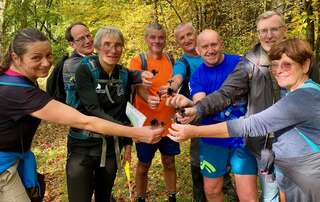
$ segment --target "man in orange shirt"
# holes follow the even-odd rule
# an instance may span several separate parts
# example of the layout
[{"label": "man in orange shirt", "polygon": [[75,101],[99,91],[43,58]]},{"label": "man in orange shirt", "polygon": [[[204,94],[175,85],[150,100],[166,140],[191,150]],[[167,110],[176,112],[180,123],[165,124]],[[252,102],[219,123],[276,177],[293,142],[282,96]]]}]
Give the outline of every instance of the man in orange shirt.
[{"label": "man in orange shirt", "polygon": [[176,180],[175,155],[179,154],[180,152],[179,144],[165,137],[168,133],[167,129],[170,127],[175,110],[165,105],[165,101],[160,98],[162,94],[167,93],[167,88],[166,87],[173,74],[171,61],[167,54],[163,53],[166,40],[166,35],[165,31],[161,25],[157,23],[152,23],[147,26],[145,32],[145,41],[148,47],[148,51],[133,58],[130,65],[130,69],[137,70],[146,69],[154,73],[154,77],[152,81],[152,85],[148,88],[141,86],[137,87],[134,104],[137,109],[147,116],[147,120],[145,121],[145,125],[160,125],[164,126],[163,138],[158,143],[154,144],[136,143],[136,147],[138,159],[138,163],[136,171],[136,178],[137,202],[145,202],[148,178],[148,171],[155,153],[158,148],[161,153],[161,158],[164,169],[164,176],[165,182],[169,196],[169,202],[176,202]]}]

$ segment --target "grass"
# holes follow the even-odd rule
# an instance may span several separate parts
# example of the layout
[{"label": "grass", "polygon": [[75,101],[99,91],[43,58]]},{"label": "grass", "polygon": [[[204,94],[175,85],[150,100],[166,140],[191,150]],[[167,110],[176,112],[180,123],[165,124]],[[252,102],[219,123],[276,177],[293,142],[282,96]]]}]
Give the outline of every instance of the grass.
[{"label": "grass", "polygon": [[[33,145],[33,150],[36,155],[38,164],[38,171],[45,174],[46,186],[45,202],[68,202],[67,195],[65,172],[65,166],[67,153],[66,148],[66,140],[68,128],[63,126],[42,122],[37,132]],[[177,181],[177,188],[178,192],[177,197],[177,201],[182,202],[192,202],[192,185],[190,172],[189,155],[189,142],[180,144],[181,154],[176,157]],[[159,152],[157,152],[153,160],[152,165],[149,171],[148,192],[148,201],[162,202],[167,200],[167,196],[165,186],[162,174],[162,166]],[[129,183],[128,183],[124,173],[125,172],[118,172],[113,192],[118,202],[130,202],[129,187]],[[134,171],[137,160],[134,147],[133,146],[131,168],[131,178],[134,179]],[[225,201],[230,202],[235,201],[226,195]],[[134,191],[134,184],[132,181],[131,185]]]},{"label": "grass", "polygon": [[[66,149],[66,145],[67,127],[60,126],[43,122],[38,129],[33,145],[33,150],[37,156],[38,166],[38,171],[45,174],[47,186],[46,190],[45,201],[55,201],[68,202],[67,197],[65,177]],[[178,191],[177,200],[185,202],[192,201],[192,190],[190,170],[188,152],[189,154],[189,143],[185,143],[181,144],[181,154],[177,156],[176,161],[177,174],[178,178],[177,185]],[[148,195],[149,201],[166,201],[167,198],[165,186],[162,174],[162,166],[159,152],[157,152],[153,161],[149,172]],[[130,201],[129,197],[128,184],[124,172],[118,172],[117,177],[113,191],[119,202],[120,201]],[[133,148],[131,167],[131,178],[133,178],[134,171],[137,160],[135,150]]]}]

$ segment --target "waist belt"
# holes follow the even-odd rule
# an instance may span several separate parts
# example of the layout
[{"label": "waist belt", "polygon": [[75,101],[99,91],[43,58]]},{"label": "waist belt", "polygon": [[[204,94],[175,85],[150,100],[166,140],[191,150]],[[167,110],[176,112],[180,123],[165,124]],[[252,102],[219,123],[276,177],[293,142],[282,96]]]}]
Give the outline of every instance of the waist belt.
[{"label": "waist belt", "polygon": [[[85,130],[77,129],[70,129],[69,132],[69,136],[73,138],[83,140],[87,140],[93,138],[101,138],[102,140],[102,145],[100,163],[100,167],[105,167],[106,163],[106,162],[107,142],[106,137],[100,134]],[[119,138],[115,136],[113,136],[114,140],[114,144],[116,159],[117,166],[120,170],[121,166],[120,153]]]}]

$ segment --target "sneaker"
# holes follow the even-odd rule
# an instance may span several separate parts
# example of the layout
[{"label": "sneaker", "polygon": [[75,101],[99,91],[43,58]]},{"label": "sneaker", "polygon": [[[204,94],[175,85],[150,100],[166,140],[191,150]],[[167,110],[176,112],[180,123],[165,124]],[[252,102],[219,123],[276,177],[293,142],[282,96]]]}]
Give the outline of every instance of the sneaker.
[{"label": "sneaker", "polygon": [[145,202],[145,198],[143,197],[137,197],[136,202]]},{"label": "sneaker", "polygon": [[174,193],[172,194],[170,194],[168,198],[168,202],[176,202],[176,194]]}]

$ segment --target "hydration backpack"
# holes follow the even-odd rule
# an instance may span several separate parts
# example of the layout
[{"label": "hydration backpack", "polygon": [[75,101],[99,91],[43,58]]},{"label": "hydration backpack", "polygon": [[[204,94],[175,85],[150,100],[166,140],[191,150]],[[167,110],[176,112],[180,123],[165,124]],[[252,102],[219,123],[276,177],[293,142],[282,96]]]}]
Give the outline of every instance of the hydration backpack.
[{"label": "hydration backpack", "polygon": [[[66,104],[75,108],[79,107],[80,101],[76,91],[76,90],[74,75],[70,77],[69,81],[65,83],[66,100]],[[95,83],[96,88],[97,86],[97,81],[98,81],[100,77],[101,71],[98,67],[97,60],[98,62],[98,58],[97,54],[92,56],[84,57],[81,62],[80,66],[85,65],[89,70],[91,74],[92,78]],[[119,68],[119,82],[123,85],[123,89],[127,89],[128,83],[128,70],[124,68]],[[107,94],[107,95],[111,102],[112,102],[112,98]]]},{"label": "hydration backpack", "polygon": [[[144,71],[148,69],[147,61],[147,57],[145,53],[140,53],[139,55],[141,62],[142,70],[144,70]],[[169,62],[171,63],[172,67],[174,66],[175,62],[175,61],[172,55],[167,53],[165,53],[165,55]]]},{"label": "hydration backpack", "polygon": [[46,92],[54,99],[59,101],[65,103],[66,99],[66,95],[64,87],[63,76],[63,68],[65,60],[69,59],[68,55],[65,55],[56,65],[47,79],[46,88]]},{"label": "hydration backpack", "polygon": [[[21,153],[15,152],[2,152],[2,155],[7,155],[6,159],[19,159],[19,163],[18,170],[20,176],[27,193],[31,201],[32,202],[39,202],[43,201],[46,186],[45,184],[44,175],[37,172],[36,164],[36,160],[34,154],[30,151]],[[22,76],[12,76],[4,74],[0,74],[0,85],[5,86],[14,86],[24,88],[36,88],[30,81],[25,80]]]},{"label": "hydration backpack", "polygon": [[180,60],[185,66],[186,72],[186,76],[184,80],[183,78],[183,81],[178,91],[178,93],[183,95],[188,98],[190,97],[190,91],[189,84],[191,71],[189,61],[188,63],[187,59],[182,56],[180,59]]}]

